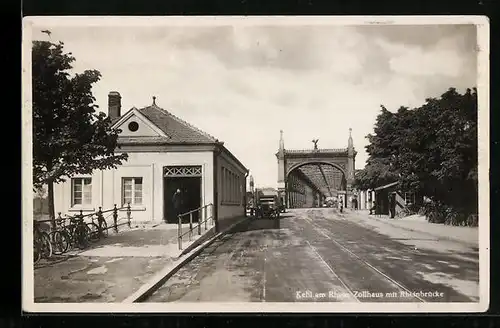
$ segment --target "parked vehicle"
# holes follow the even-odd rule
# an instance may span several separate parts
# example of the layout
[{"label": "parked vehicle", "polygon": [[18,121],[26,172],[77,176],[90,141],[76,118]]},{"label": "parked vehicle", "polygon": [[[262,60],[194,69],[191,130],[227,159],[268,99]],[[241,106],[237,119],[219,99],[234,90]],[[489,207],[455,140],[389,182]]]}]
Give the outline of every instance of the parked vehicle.
[{"label": "parked vehicle", "polygon": [[256,218],[267,218],[271,219],[278,218],[279,220],[280,212],[282,211],[282,207],[281,200],[277,191],[273,189],[258,189],[256,192]]},{"label": "parked vehicle", "polygon": [[286,213],[286,202],[285,200],[286,196],[284,192],[280,193],[279,192],[280,198],[280,202],[279,209],[281,213]]}]

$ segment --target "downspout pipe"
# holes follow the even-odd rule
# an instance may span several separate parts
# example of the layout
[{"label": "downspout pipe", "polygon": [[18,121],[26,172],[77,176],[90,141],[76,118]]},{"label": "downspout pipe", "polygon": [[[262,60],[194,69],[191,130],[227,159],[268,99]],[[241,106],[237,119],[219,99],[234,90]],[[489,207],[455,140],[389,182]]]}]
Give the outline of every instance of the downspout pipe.
[{"label": "downspout pipe", "polygon": [[214,150],[213,155],[213,193],[214,204],[213,211],[213,217],[215,224],[215,231],[216,233],[220,232],[219,223],[218,211],[219,207],[219,194],[218,192],[220,184],[219,181],[219,158],[221,151],[221,147],[222,143],[217,140]]},{"label": "downspout pipe", "polygon": [[249,177],[249,171],[247,168],[245,175],[245,182],[244,186],[245,186],[243,191],[244,193],[244,203],[243,201],[244,216],[247,217],[247,202],[248,204],[247,195],[247,190],[246,190],[248,175]]}]

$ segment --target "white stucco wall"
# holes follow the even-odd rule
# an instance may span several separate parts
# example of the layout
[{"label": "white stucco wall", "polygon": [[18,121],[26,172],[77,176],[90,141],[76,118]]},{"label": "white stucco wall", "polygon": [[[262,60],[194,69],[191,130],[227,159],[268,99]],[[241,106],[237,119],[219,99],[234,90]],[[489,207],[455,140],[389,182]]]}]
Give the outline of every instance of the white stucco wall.
[{"label": "white stucco wall", "polygon": [[[217,170],[218,180],[218,193],[219,197],[218,212],[218,216],[219,220],[223,220],[227,218],[232,218],[245,215],[246,209],[244,201],[244,197],[246,192],[246,181],[245,174],[247,173],[228,156],[223,153],[222,152],[218,159],[218,166]],[[223,202],[222,195],[222,190],[224,185],[223,178],[221,172],[223,166],[236,174],[240,177],[240,184],[242,189],[241,196],[239,202],[231,203]]]},{"label": "white stucco wall", "polygon": [[[92,205],[83,207],[79,206],[71,207],[71,180],[54,186],[55,210],[64,214],[76,214],[82,209],[86,214],[98,210],[99,205],[105,210],[113,208],[114,204],[121,207],[121,185],[122,177],[143,177],[143,205],[132,208],[132,217],[134,221],[155,221],[160,222],[163,218],[163,170],[163,166],[202,165],[202,204],[214,203],[213,190],[214,186],[213,175],[213,153],[209,151],[195,152],[128,152],[129,160],[115,170],[95,171],[92,175]],[[126,212],[120,212],[120,217],[126,217]],[[74,176],[78,177],[90,177],[88,176]]]},{"label": "white stucco wall", "polygon": [[[116,127],[122,130],[120,136],[134,137],[151,136],[158,136],[159,134],[155,129],[153,125],[147,121],[147,119],[138,115],[132,115],[126,120],[121,124]],[[138,123],[138,131],[133,131],[129,130],[128,126],[130,122],[134,122]]]}]

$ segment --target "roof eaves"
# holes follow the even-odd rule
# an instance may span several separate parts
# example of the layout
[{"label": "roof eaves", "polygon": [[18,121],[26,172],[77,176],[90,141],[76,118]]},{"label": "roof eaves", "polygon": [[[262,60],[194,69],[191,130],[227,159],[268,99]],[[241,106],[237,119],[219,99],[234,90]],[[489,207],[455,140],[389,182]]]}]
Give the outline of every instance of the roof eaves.
[{"label": "roof eaves", "polygon": [[114,128],[115,128],[117,123],[120,121],[131,112],[135,109],[137,108],[133,107],[131,108],[123,114],[117,117],[113,118],[111,118],[111,127]]},{"label": "roof eaves", "polygon": [[240,160],[226,148],[223,144],[224,143],[219,142],[219,146],[223,149],[225,153],[229,155],[229,157],[239,165],[247,172],[249,172],[249,170],[246,166],[242,164]]},{"label": "roof eaves", "polygon": [[377,186],[374,190],[376,191],[392,187],[400,183],[398,182],[400,181],[395,181],[397,182],[394,182],[378,187]]},{"label": "roof eaves", "polygon": [[204,131],[185,121],[168,111],[161,108],[156,105],[149,106],[153,108],[154,108],[162,113],[170,116],[177,121],[187,127],[194,130],[203,135],[214,142],[218,142],[218,139]]}]

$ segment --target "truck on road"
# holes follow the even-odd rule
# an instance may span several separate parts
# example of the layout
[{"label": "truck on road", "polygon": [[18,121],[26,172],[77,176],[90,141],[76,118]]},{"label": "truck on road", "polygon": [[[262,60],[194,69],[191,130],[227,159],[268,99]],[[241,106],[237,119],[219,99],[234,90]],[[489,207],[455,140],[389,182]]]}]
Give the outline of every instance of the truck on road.
[{"label": "truck on road", "polygon": [[269,188],[263,188],[261,189],[257,189],[255,193],[255,201],[256,209],[255,213],[257,218],[265,218],[272,219],[276,218],[279,219],[280,213],[282,211],[281,200],[280,196],[277,190]]}]

